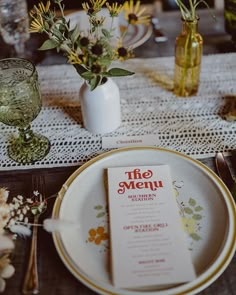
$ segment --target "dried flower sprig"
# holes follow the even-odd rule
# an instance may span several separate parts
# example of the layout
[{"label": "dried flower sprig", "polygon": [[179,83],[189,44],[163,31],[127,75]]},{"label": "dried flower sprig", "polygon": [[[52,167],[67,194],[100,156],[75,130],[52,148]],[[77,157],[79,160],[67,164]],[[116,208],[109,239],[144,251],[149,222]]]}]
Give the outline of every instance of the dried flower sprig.
[{"label": "dried flower sprig", "polygon": [[15,270],[14,266],[11,263],[11,253],[14,249],[14,242],[12,233],[18,236],[29,236],[31,233],[30,227],[37,226],[41,227],[48,232],[61,232],[67,230],[77,230],[81,227],[77,223],[65,220],[51,219],[45,219],[42,224],[29,223],[30,216],[41,213],[47,209],[47,201],[56,196],[54,195],[45,199],[38,191],[34,191],[32,198],[25,198],[19,194],[8,203],[9,191],[5,188],[0,188],[0,293],[4,292],[6,285],[6,279],[10,278],[14,274]]},{"label": "dried flower sprig", "polygon": [[[110,68],[112,61],[117,60],[123,61],[133,56],[132,49],[124,47],[124,38],[130,25],[136,25],[141,23],[146,24],[150,24],[150,18],[143,15],[145,9],[140,9],[140,0],[134,5],[133,0],[122,5],[117,3],[110,4],[105,0],[90,0],[82,4],[83,9],[87,14],[90,27],[88,31],[81,31],[77,24],[74,28],[71,28],[70,23],[66,18],[64,14],[64,7],[60,0],[47,1],[46,5],[40,2],[30,13],[32,20],[29,32],[46,33],[47,39],[39,49],[44,50],[52,49],[56,48],[58,52],[62,52],[67,58],[68,62],[72,64],[83,79],[87,80],[93,90],[99,85],[104,83],[108,77],[127,76],[135,73],[119,68]],[[121,37],[117,39],[116,46],[113,45],[115,27],[113,28],[114,20],[123,9],[128,24],[126,28],[122,33]],[[105,17],[98,14],[105,3],[111,20],[111,25],[109,30],[104,25]],[[56,14],[54,9],[51,9],[52,2],[59,7],[60,17]]]},{"label": "dried flower sprig", "polygon": [[14,267],[11,263],[11,253],[14,248],[13,236],[11,233],[15,234],[19,236],[26,236],[31,234],[29,227],[29,213],[34,214],[40,210],[44,210],[46,205],[46,201],[40,197],[42,195],[35,191],[32,198],[28,198],[25,200],[20,194],[13,198],[11,202],[8,202],[9,192],[6,188],[0,188],[0,292],[4,292],[6,286],[6,282],[5,280],[9,278],[13,275],[15,271]]}]

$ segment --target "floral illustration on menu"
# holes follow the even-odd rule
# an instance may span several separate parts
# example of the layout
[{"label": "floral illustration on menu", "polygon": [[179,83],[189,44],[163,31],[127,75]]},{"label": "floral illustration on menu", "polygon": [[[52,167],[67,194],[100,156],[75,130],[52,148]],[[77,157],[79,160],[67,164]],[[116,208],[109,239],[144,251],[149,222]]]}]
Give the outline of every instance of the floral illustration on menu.
[{"label": "floral illustration on menu", "polygon": [[180,194],[179,190],[183,187],[184,183],[183,181],[179,182],[174,181],[173,184],[175,194],[178,205],[180,210],[180,214],[185,232],[187,233],[190,239],[190,249],[191,251],[194,243],[195,242],[202,240],[200,232],[202,227],[201,222],[204,217],[203,213],[204,209],[193,197],[189,197],[188,202],[180,201]]},{"label": "floral illustration on menu", "polygon": [[93,208],[96,215],[97,223],[94,227],[88,229],[88,237],[86,241],[88,243],[98,246],[101,252],[103,251],[105,252],[109,249],[109,245],[108,220],[108,213],[107,206],[101,205],[97,205]]},{"label": "floral illustration on menu", "polygon": [[[201,240],[201,233],[200,233],[202,226],[200,221],[204,218],[203,211],[204,213],[204,208],[198,204],[198,203],[194,198],[190,197],[187,202],[181,201],[180,190],[184,185],[184,181],[173,181],[173,185],[174,191],[179,208],[184,231],[188,234],[190,243],[189,249],[192,250],[194,242],[197,242]],[[109,219],[107,206],[103,205],[97,205],[93,207],[97,222],[93,227],[88,229],[88,236],[86,242],[98,246],[101,252],[109,250],[109,235],[108,228],[109,226],[108,221]]]}]

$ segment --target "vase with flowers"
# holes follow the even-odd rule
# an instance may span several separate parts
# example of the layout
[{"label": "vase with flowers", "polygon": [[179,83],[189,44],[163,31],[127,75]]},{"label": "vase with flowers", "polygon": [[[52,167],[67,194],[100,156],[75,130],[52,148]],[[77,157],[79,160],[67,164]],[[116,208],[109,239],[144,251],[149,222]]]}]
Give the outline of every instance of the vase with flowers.
[{"label": "vase with flowers", "polygon": [[174,92],[177,96],[181,96],[186,97],[196,95],[198,91],[199,83],[201,62],[203,45],[203,40],[202,36],[198,33],[198,24],[199,18],[196,11],[199,4],[204,3],[208,6],[208,5],[205,1],[197,0],[188,0],[186,5],[186,1],[182,0],[175,0],[180,9],[182,17],[182,31],[180,35],[176,38],[175,51],[175,59],[174,82]]},{"label": "vase with flowers", "polygon": [[[123,61],[133,56],[132,49],[124,47],[124,39],[130,25],[146,24],[150,23],[149,16],[143,15],[144,10],[140,8],[140,2],[139,0],[134,4],[133,0],[124,3],[123,5],[116,3],[109,4],[107,0],[90,0],[82,4],[83,10],[87,13],[89,26],[88,31],[81,31],[78,25],[71,28],[70,21],[65,18],[63,0],[51,0],[44,4],[41,2],[29,13],[32,19],[30,28],[30,32],[46,33],[47,39],[39,49],[40,50],[56,49],[67,57],[69,63],[72,64],[78,73],[85,80],[80,90],[80,100],[84,127],[89,131],[93,133],[104,133],[111,132],[118,128],[121,122],[120,99],[119,88],[112,79],[114,77],[134,75],[134,73],[125,69],[114,67],[112,69],[112,62],[116,60]],[[121,12],[124,12],[124,16],[127,22],[127,26],[120,36],[115,36],[114,19],[118,17]],[[104,6],[108,12],[107,16],[111,19],[109,29],[105,24],[106,17],[100,13]],[[54,3],[61,14],[55,13],[55,9],[51,9]]]}]

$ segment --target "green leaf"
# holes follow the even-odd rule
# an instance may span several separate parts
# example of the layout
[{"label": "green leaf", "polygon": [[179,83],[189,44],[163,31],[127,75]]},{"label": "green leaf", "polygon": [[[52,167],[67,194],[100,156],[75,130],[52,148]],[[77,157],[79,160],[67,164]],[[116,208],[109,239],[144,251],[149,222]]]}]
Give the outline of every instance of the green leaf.
[{"label": "green leaf", "polygon": [[119,76],[127,76],[132,75],[135,73],[124,69],[117,68],[113,68],[111,69],[107,72],[110,77]]},{"label": "green leaf", "polygon": [[191,208],[187,207],[185,209],[184,207],[184,212],[188,214],[193,214],[193,210]]},{"label": "green leaf", "polygon": [[109,38],[113,37],[112,36],[109,31],[103,28],[102,30],[101,30],[104,36],[109,39]]},{"label": "green leaf", "polygon": [[95,77],[90,80],[91,91],[95,89],[99,84],[102,78],[101,76],[97,75],[98,76],[93,76]]},{"label": "green leaf", "polygon": [[194,233],[191,233],[193,234],[190,234],[190,236],[193,240],[197,241],[201,240],[201,238],[198,234]]},{"label": "green leaf", "polygon": [[202,215],[198,214],[195,214],[191,217],[196,220],[201,220],[202,219]]},{"label": "green leaf", "polygon": [[58,38],[60,40],[62,40],[63,39],[63,35],[60,31],[59,29],[53,29],[52,32],[52,34]]},{"label": "green leaf", "polygon": [[91,80],[94,76],[94,74],[92,72],[88,71],[84,72],[80,75],[86,80]]},{"label": "green leaf", "polygon": [[103,209],[103,206],[99,205],[98,205],[94,207],[95,210],[99,210]]},{"label": "green leaf", "polygon": [[195,207],[195,211],[198,212],[203,210],[204,209],[200,206],[196,206],[198,207]]},{"label": "green leaf", "polygon": [[111,58],[107,57],[109,58],[103,57],[105,58],[101,58],[100,57],[99,62],[101,65],[101,66],[106,67],[110,65],[111,63]]},{"label": "green leaf", "polygon": [[46,40],[41,46],[38,50],[47,50],[56,48],[58,45],[58,43],[56,41],[52,40],[48,39],[50,40]]},{"label": "green leaf", "polygon": [[190,198],[189,201],[189,205],[194,207],[196,205],[196,201],[194,199]]},{"label": "green leaf", "polygon": [[75,43],[78,38],[80,34],[80,32],[78,26],[76,25],[74,29],[70,32],[71,36],[71,39],[72,43]]},{"label": "green leaf", "polygon": [[102,213],[96,214],[98,215],[95,217],[100,218],[104,216],[105,216],[105,212],[100,212]]},{"label": "green leaf", "polygon": [[87,69],[86,69],[82,66],[78,64],[75,64],[73,65],[79,75],[82,76],[83,73],[87,72]]}]

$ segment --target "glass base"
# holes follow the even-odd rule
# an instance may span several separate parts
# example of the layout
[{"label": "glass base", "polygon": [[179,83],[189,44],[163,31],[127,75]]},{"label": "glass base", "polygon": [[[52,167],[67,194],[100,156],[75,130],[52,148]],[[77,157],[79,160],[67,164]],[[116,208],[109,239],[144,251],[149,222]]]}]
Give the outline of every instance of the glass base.
[{"label": "glass base", "polygon": [[15,139],[14,142],[12,142],[8,148],[8,154],[11,159],[19,163],[29,164],[42,159],[47,155],[50,149],[50,144],[49,140],[45,136],[37,134],[34,134],[34,135],[31,141],[27,143],[23,142],[20,138]]}]

